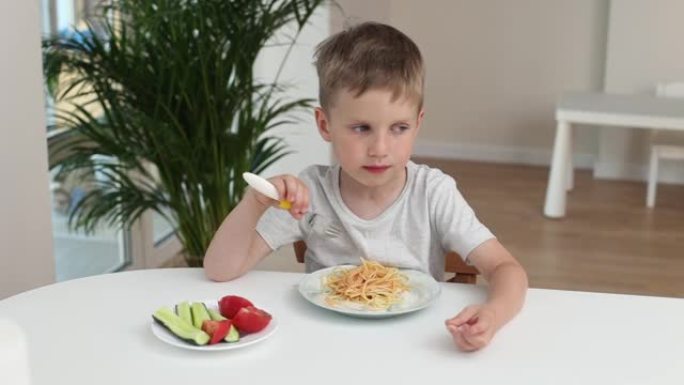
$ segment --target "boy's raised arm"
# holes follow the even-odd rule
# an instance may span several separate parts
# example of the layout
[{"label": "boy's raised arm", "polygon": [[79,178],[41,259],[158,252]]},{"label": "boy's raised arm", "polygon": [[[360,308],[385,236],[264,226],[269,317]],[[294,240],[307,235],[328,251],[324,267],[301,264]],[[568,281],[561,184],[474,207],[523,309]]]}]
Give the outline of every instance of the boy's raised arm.
[{"label": "boy's raised arm", "polygon": [[[257,264],[260,260],[271,252],[271,248],[255,229],[258,222],[261,217],[269,207],[278,205],[279,202],[249,188],[240,203],[233,209],[220,226],[206,251],[204,262],[204,270],[207,277],[215,281],[225,281],[233,279],[245,273]],[[301,219],[309,207],[309,191],[306,185],[297,177],[290,175],[282,175],[268,179],[276,188],[281,199],[291,202],[289,213],[297,220]]]},{"label": "boy's raised arm", "polygon": [[245,273],[272,250],[255,229],[257,223],[269,206],[262,203],[256,199],[254,191],[248,190],[243,199],[226,218],[220,226],[210,244],[204,258],[204,270],[207,277],[215,281],[225,281],[233,279]]}]

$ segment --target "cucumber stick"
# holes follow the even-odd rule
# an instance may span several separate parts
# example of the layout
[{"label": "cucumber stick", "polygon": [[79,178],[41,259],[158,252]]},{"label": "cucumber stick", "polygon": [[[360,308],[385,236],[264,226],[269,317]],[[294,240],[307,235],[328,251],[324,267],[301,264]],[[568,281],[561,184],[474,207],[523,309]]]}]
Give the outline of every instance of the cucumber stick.
[{"label": "cucumber stick", "polygon": [[209,308],[207,308],[207,310],[210,316],[211,320],[218,321],[226,320],[227,318],[222,316],[219,312],[213,309]]},{"label": "cucumber stick", "polygon": [[[224,339],[224,341],[229,342],[235,342],[239,341],[240,337],[239,333],[231,321],[231,324],[228,335]],[[222,316],[219,312],[210,308],[206,308],[212,320],[216,321],[220,321],[227,320],[227,318]]]},{"label": "cucumber stick", "polygon": [[169,330],[175,336],[183,340],[196,345],[205,345],[210,341],[210,336],[200,329],[195,328],[192,324],[186,322],[177,315],[174,311],[167,307],[164,307],[157,310],[153,315],[153,319],[158,323]]},{"label": "cucumber stick", "polygon": [[205,304],[201,302],[195,302],[191,304],[192,322],[195,328],[201,329],[202,325],[205,320],[211,320],[211,318]]},{"label": "cucumber stick", "polygon": [[177,315],[182,319],[189,324],[193,324],[192,315],[190,304],[190,303],[186,301],[180,303],[175,306],[176,312]]}]

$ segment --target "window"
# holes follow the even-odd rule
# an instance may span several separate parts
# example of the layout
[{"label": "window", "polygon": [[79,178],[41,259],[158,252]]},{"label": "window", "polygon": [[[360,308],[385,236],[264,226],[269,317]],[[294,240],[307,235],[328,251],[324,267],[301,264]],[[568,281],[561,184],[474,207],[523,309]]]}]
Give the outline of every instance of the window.
[{"label": "window", "polygon": [[[98,174],[71,173],[61,176],[58,168],[53,168],[51,174],[52,214],[53,234],[57,281],[116,271],[126,268],[156,267],[176,255],[181,249],[180,244],[174,235],[173,227],[156,213],[145,213],[140,221],[129,231],[123,231],[116,227],[100,225],[92,234],[71,230],[68,224],[69,215],[75,206],[88,192],[93,182],[106,177]],[[84,26],[89,17],[95,13],[105,0],[41,0],[43,35],[70,34]],[[69,139],[69,130],[60,126],[53,116],[52,110],[69,108],[65,105],[56,105],[49,95],[46,95],[46,102],[48,147],[53,148],[55,144]],[[50,152],[49,157],[51,165],[55,163],[55,155]]]}]

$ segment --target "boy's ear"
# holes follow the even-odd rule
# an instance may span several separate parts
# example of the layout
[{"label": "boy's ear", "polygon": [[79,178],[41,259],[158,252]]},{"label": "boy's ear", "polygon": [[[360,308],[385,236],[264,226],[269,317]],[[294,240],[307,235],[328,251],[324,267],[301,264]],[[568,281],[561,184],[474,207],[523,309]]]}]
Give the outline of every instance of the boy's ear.
[{"label": "boy's ear", "polygon": [[320,107],[315,107],[315,118],[319,133],[325,141],[330,142],[331,140],[331,135],[329,129],[329,121],[324,110]]},{"label": "boy's ear", "polygon": [[419,131],[422,126],[422,124],[424,116],[424,109],[420,108],[422,109],[419,111],[417,122],[417,130],[415,131]]}]

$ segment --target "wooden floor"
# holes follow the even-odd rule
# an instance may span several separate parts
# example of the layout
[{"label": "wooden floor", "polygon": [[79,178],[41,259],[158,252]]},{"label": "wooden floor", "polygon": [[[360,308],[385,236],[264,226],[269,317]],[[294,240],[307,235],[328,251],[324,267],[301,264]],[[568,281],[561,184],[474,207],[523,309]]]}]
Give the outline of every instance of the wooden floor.
[{"label": "wooden floor", "polygon": [[645,208],[645,183],[618,181],[593,180],[591,171],[582,170],[575,173],[575,189],[568,194],[567,216],[562,219],[549,219],[542,216],[543,201],[545,196],[548,168],[527,166],[466,162],[422,158],[415,161],[437,167],[456,178],[459,188],[479,217],[524,266],[528,272],[531,287],[667,296],[684,297],[684,186],[659,184],[656,209]]}]

